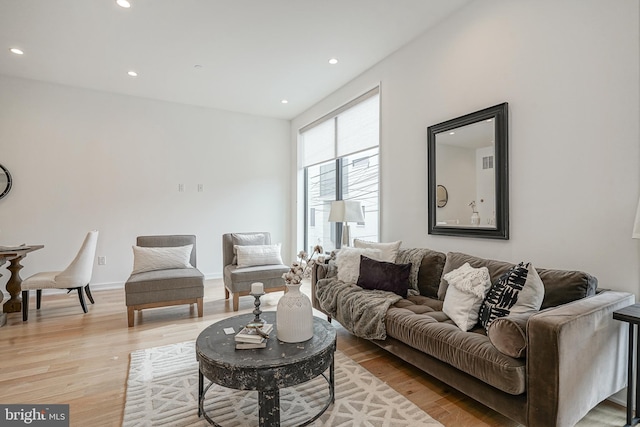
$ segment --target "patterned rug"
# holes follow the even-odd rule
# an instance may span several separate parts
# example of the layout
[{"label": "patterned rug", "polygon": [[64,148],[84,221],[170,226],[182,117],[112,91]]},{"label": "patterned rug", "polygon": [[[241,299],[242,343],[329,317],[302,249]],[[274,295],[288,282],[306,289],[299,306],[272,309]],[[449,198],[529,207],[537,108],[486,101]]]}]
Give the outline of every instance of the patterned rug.
[{"label": "patterned rug", "polygon": [[[195,356],[194,341],[131,352],[130,366],[123,423],[123,427],[144,426],[207,426],[208,422],[197,417],[198,365]],[[355,426],[388,427],[443,427],[440,423],[434,420],[410,401],[343,354],[337,350],[335,357],[335,379],[336,389],[335,402],[312,426],[350,427]],[[240,427],[257,426],[257,391],[239,391],[213,385],[206,394],[205,409],[211,418],[224,427]],[[325,403],[329,392],[326,380],[321,376],[313,380],[295,387],[283,389],[280,396],[282,426],[295,426],[311,418]]]}]

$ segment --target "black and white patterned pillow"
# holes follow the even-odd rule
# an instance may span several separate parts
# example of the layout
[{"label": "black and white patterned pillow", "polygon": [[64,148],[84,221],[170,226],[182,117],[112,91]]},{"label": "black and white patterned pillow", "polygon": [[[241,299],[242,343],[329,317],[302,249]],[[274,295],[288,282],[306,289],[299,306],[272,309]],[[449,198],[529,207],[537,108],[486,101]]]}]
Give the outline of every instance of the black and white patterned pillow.
[{"label": "black and white patterned pillow", "polygon": [[495,319],[505,317],[512,313],[524,313],[538,311],[542,303],[544,296],[544,286],[537,272],[531,263],[526,263],[521,262],[502,275],[491,287],[484,300],[479,312],[479,321],[486,330]]}]

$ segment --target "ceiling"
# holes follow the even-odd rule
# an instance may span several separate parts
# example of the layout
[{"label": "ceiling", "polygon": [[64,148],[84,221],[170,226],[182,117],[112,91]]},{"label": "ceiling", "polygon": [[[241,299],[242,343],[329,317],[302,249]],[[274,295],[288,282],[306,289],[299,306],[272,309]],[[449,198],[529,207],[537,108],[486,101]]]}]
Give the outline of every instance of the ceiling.
[{"label": "ceiling", "polygon": [[[130,0],[131,8],[120,8],[114,0],[0,0],[0,74],[44,81],[96,90],[290,120],[472,0]],[[8,50],[14,47],[24,50],[24,55],[15,55]],[[340,61],[333,66],[327,61],[335,57]],[[131,70],[138,72],[137,78],[126,75]]]}]

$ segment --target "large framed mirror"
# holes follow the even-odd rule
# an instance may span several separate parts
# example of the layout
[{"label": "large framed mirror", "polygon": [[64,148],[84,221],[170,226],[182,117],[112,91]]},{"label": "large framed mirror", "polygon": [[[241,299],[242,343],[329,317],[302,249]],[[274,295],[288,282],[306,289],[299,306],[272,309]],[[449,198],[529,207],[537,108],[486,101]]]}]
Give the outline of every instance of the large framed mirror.
[{"label": "large framed mirror", "polygon": [[[509,240],[508,166],[508,103],[503,103],[428,127],[427,163],[428,167],[428,233],[436,235],[460,236]],[[447,202],[443,207],[438,192],[440,187],[447,188]]]}]

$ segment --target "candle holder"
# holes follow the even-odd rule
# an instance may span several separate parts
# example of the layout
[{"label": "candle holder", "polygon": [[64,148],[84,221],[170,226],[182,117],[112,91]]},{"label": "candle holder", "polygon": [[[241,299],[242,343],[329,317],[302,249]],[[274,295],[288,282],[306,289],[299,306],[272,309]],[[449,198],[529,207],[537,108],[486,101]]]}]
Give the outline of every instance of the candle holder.
[{"label": "candle holder", "polygon": [[261,302],[260,301],[260,297],[265,294],[264,292],[262,293],[249,293],[255,298],[254,305],[255,307],[253,311],[254,317],[252,324],[266,324],[265,320],[261,319],[260,316],[262,312],[260,309]]}]

